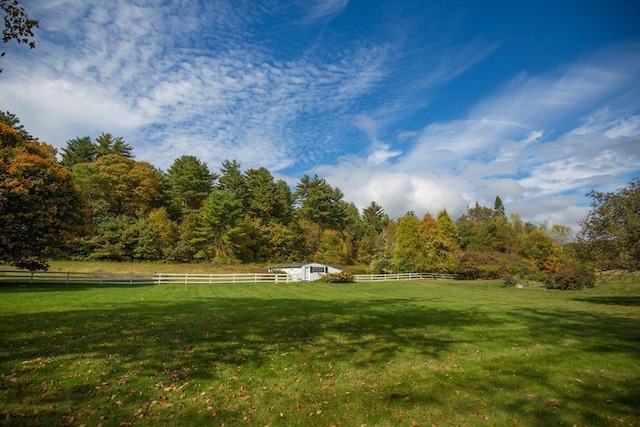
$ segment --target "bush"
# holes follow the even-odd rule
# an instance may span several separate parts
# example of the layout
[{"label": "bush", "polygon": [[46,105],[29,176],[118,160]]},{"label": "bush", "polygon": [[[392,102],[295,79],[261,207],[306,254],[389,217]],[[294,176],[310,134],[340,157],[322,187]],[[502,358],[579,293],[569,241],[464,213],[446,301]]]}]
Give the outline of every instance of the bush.
[{"label": "bush", "polygon": [[549,274],[544,282],[547,289],[570,290],[578,290],[584,288],[590,288],[594,287],[596,278],[595,273],[586,267],[573,264],[561,266],[557,271]]},{"label": "bush", "polygon": [[522,284],[522,280],[520,276],[516,274],[505,273],[502,277],[503,282],[505,287],[514,287],[519,284]]},{"label": "bush", "polygon": [[529,269],[523,259],[515,255],[496,252],[464,252],[460,260],[458,274],[465,279],[498,279],[502,277],[506,274],[513,275],[522,276],[528,273]]},{"label": "bush", "polygon": [[322,280],[327,283],[354,283],[355,279],[353,274],[348,272],[341,272],[339,273],[328,273],[322,276]]}]

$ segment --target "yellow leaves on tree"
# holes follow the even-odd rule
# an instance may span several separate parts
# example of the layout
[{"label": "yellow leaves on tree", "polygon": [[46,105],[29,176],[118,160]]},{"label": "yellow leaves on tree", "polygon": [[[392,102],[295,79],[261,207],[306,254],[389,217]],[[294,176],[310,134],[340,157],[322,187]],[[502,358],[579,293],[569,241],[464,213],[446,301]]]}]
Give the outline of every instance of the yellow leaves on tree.
[{"label": "yellow leaves on tree", "polygon": [[80,186],[87,197],[91,208],[94,214],[115,216],[124,215],[134,216],[139,212],[149,212],[158,205],[161,198],[160,183],[160,174],[150,163],[137,161],[127,157],[116,154],[109,154],[101,157],[90,163],[84,163],[75,165],[72,170],[74,181]]}]

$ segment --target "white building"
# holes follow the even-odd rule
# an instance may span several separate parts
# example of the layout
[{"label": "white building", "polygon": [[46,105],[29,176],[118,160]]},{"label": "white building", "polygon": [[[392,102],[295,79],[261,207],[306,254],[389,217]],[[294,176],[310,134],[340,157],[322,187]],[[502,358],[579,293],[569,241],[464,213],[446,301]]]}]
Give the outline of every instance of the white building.
[{"label": "white building", "polygon": [[294,263],[290,264],[282,264],[270,266],[267,270],[271,273],[276,272],[284,272],[295,281],[306,282],[318,280],[323,275],[327,273],[340,273],[342,270],[323,264],[317,263],[299,264],[301,263]]}]

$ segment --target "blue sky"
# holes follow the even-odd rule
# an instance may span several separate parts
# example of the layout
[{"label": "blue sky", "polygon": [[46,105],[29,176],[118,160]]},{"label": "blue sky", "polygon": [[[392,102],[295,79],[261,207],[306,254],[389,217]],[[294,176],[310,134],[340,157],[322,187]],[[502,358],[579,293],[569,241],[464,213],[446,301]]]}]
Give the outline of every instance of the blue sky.
[{"label": "blue sky", "polygon": [[517,212],[525,221],[565,224],[575,229],[589,208],[589,190],[614,191],[640,175],[640,18],[640,1],[468,1],[298,0],[282,1],[56,0],[22,2],[34,19],[40,19],[37,49],[7,43],[0,76],[0,109],[18,114],[29,133],[61,149],[69,139],[108,132],[125,138],[138,158],[166,170],[181,154],[195,155],[216,172],[224,159],[236,159],[246,168],[262,166],[294,185],[303,174],[318,174],[345,193],[345,199],[362,208],[375,200],[395,219],[411,209],[420,215],[446,208],[455,219],[477,202],[491,207],[496,196],[501,196],[508,212]]}]

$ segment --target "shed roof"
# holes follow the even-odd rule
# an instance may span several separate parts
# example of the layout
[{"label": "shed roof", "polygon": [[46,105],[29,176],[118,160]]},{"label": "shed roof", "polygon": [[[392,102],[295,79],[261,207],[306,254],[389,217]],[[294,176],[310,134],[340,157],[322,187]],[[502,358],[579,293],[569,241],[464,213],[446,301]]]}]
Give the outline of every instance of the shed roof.
[{"label": "shed roof", "polygon": [[310,263],[295,263],[279,264],[275,264],[268,267],[269,268],[273,269],[274,268],[300,268],[300,267],[312,265],[313,266],[323,266],[332,267],[328,265],[320,263],[312,262]]}]

